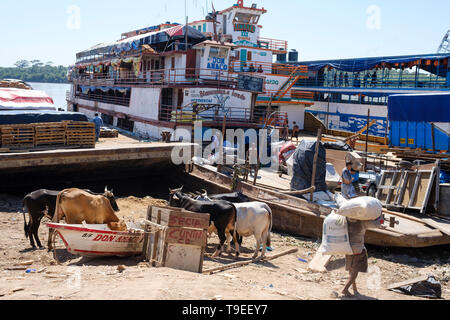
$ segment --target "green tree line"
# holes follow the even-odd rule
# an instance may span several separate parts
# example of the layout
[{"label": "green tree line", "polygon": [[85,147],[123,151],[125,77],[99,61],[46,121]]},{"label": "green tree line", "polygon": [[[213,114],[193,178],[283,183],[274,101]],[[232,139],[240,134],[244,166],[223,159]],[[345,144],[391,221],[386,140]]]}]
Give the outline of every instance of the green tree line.
[{"label": "green tree line", "polygon": [[0,67],[0,79],[18,79],[27,82],[61,83],[67,83],[67,75],[68,67],[62,66],[54,66],[51,61],[45,63],[38,60],[26,61],[28,60],[20,60],[15,63],[15,67],[8,68]]}]

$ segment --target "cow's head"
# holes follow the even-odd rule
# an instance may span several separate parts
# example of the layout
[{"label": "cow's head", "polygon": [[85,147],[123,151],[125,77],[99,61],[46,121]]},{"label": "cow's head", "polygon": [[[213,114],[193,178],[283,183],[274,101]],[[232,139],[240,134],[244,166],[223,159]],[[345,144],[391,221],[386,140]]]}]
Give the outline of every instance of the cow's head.
[{"label": "cow's head", "polygon": [[197,192],[197,196],[194,199],[198,201],[211,201],[211,200],[208,196],[208,195],[207,191],[203,189],[202,192]]},{"label": "cow's head", "polygon": [[183,185],[181,188],[177,189],[169,189],[169,206],[174,207],[180,207],[181,205],[180,199],[177,195],[178,192],[182,192],[182,191],[184,187]]},{"label": "cow's head", "polygon": [[113,189],[110,191],[105,187],[104,195],[109,201],[111,205],[111,206],[115,212],[119,212],[120,210],[117,204],[113,193]]}]

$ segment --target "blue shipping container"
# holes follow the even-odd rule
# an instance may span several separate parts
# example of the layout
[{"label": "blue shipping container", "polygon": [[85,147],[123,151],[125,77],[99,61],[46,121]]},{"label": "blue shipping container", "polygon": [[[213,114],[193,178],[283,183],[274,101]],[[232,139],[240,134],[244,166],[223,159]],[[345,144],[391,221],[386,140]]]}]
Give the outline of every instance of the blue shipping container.
[{"label": "blue shipping container", "polygon": [[450,122],[450,94],[442,93],[444,94],[396,95],[390,96],[388,107],[390,126],[389,134],[390,142],[390,146],[397,147],[417,148],[427,150],[433,150],[433,131],[434,133],[434,149],[438,152],[449,152],[450,138],[449,133],[443,129],[439,128],[439,124]]}]

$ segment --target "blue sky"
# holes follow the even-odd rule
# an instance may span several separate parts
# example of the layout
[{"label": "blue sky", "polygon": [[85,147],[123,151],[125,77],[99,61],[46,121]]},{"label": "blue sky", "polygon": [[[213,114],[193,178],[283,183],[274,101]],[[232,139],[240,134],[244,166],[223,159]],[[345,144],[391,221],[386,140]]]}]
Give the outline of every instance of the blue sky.
[{"label": "blue sky", "polygon": [[[300,60],[311,60],[388,55],[401,55],[436,52],[444,34],[450,27],[448,12],[450,12],[450,0],[431,0],[426,2],[414,0],[371,0],[324,0],[316,1],[294,0],[254,0],[244,2],[248,5],[255,3],[266,8],[268,12],[260,22],[263,26],[262,37],[289,40],[289,48],[296,48],[300,53]],[[0,6],[0,66],[12,66],[18,59],[52,61],[56,64],[68,65],[74,62],[76,53],[101,42],[117,40],[123,32],[168,21],[184,23],[184,0],[130,0],[126,1],[106,0],[62,0],[58,1],[38,0],[0,0]],[[187,0],[189,21],[203,19],[206,2],[211,12],[211,0]],[[72,5],[80,8],[80,29],[68,28],[68,22],[73,24],[74,11],[67,12]],[[236,0],[214,0],[214,6],[218,10],[231,6]]]}]

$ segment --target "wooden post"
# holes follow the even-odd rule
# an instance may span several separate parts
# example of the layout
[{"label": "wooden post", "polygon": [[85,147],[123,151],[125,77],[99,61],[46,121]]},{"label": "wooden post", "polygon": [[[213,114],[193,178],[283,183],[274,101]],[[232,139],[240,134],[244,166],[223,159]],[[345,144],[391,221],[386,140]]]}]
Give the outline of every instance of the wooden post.
[{"label": "wooden post", "polygon": [[432,137],[432,145],[433,153],[437,152],[436,151],[435,142],[435,127],[434,123],[431,123]]},{"label": "wooden post", "polygon": [[[223,161],[223,147],[225,139],[226,123],[227,118],[225,114],[224,116],[222,130],[222,137],[220,143],[221,143],[219,149],[219,160],[222,159]],[[220,173],[222,165],[219,161],[219,163],[217,167],[217,172],[219,172]],[[223,162],[225,165],[224,161]]]},{"label": "wooden post", "polygon": [[365,166],[364,168],[366,172],[367,170],[368,152],[368,148],[369,134],[370,112],[370,107],[368,110],[367,126],[366,137],[365,154],[366,158],[365,159]]},{"label": "wooden post", "polygon": [[255,169],[254,178],[253,185],[255,185],[256,186],[258,174],[260,168],[260,164],[259,153],[258,154],[258,159]]},{"label": "wooden post", "polygon": [[[150,260],[152,266],[155,267],[156,265],[156,261],[155,261],[157,253],[158,244],[161,231],[159,229],[154,235],[154,240],[152,248],[152,252]],[[161,222],[161,210],[158,210],[156,222],[158,224],[162,223]]]},{"label": "wooden post", "polygon": [[[145,229],[145,233],[146,232],[144,236],[143,251],[142,261],[147,262],[149,261],[149,252],[148,247],[150,235],[150,233],[148,233],[148,228],[146,225]],[[151,221],[152,206],[149,206],[147,214],[147,220]]]},{"label": "wooden post", "polygon": [[[317,138],[315,154],[313,164],[312,178],[311,187],[315,187],[315,179],[317,167],[317,162],[319,150],[319,146],[321,141],[322,135],[322,128],[320,127],[318,132],[318,136]],[[312,191],[311,194],[310,200],[312,203],[313,199],[314,191]]]}]

